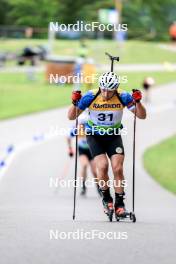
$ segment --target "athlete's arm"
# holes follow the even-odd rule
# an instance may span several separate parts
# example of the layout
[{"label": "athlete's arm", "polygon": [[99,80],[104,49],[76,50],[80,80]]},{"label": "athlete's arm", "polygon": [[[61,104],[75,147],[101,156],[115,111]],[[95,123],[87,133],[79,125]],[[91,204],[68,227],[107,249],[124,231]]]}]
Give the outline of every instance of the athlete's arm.
[{"label": "athlete's arm", "polygon": [[80,109],[76,106],[73,105],[69,108],[68,113],[68,119],[71,120],[75,120],[76,118],[76,113],[78,117],[79,115],[84,111]]},{"label": "athlete's arm", "polygon": [[144,106],[143,106],[141,102],[142,96],[142,95],[141,91],[137,89],[133,89],[132,91],[133,91],[132,95],[134,102],[135,106],[136,104],[136,109],[130,110],[134,113],[136,113],[136,116],[140,119],[145,119],[146,117],[146,110]]},{"label": "athlete's arm", "polygon": [[75,120],[77,116],[78,117],[79,116],[81,112],[78,108],[77,106],[78,106],[79,101],[80,101],[82,96],[81,91],[73,91],[71,96],[72,102],[73,105],[69,108],[68,113],[68,119],[71,120]]},{"label": "athlete's arm", "polygon": [[[121,99],[123,103],[128,109],[129,110],[133,113],[135,113],[135,110],[136,112],[136,116],[140,119],[145,119],[146,117],[146,110],[142,103],[140,101],[142,98],[142,94],[139,92],[138,94],[138,90],[134,90],[137,91],[137,96],[135,99],[134,95],[134,91],[132,95],[130,93],[126,92],[123,91],[120,95]],[[136,106],[136,110],[135,109],[135,104]]]},{"label": "athlete's arm", "polygon": [[76,118],[76,113],[77,111],[77,116],[78,116],[87,108],[88,108],[94,98],[94,95],[92,91],[88,91],[87,93],[83,95],[81,99],[79,101],[77,105],[78,106],[73,105],[69,108],[68,113],[68,119],[71,120],[75,120]]},{"label": "athlete's arm", "polygon": [[136,115],[139,119],[146,119],[146,115],[147,116],[145,107],[143,106],[141,102],[137,102],[139,103],[136,103],[136,109],[135,108],[131,110],[132,113],[133,111],[134,115],[136,110]]}]

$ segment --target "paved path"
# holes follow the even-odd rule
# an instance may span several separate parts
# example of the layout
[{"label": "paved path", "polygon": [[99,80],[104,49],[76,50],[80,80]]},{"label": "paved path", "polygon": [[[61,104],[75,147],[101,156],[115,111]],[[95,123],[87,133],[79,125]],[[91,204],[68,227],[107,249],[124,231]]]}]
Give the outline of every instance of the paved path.
[{"label": "paved path", "polygon": [[[171,71],[175,71],[176,69],[176,64],[170,63],[166,61],[167,62],[163,62],[163,64],[124,64],[116,65],[114,66],[115,70],[115,71],[120,72],[160,72]],[[109,71],[109,65],[103,64],[105,65],[99,65],[99,70],[104,71]]]},{"label": "paved path", "polygon": [[[122,64],[116,65],[114,66],[115,70],[115,71],[122,72],[159,72],[172,71],[176,71],[176,64],[174,63],[170,63],[166,61],[162,63],[149,64],[151,63],[145,64]],[[45,71],[45,67],[44,66],[30,67],[26,66],[20,67],[15,66],[17,67],[8,67],[0,68],[0,73],[29,73],[32,71],[39,72],[43,72]],[[97,64],[96,66],[99,72],[100,71],[109,71],[109,64]]]},{"label": "paved path", "polygon": [[[152,106],[148,107],[149,112],[147,121],[138,120],[137,131],[136,206],[137,223],[109,223],[102,211],[101,202],[98,198],[94,188],[89,188],[87,200],[82,198],[78,195],[76,217],[76,221],[72,222],[72,210],[73,188],[53,188],[49,186],[50,179],[61,178],[68,180],[73,178],[74,162],[67,157],[65,139],[61,136],[53,137],[46,141],[42,141],[27,148],[17,152],[2,178],[0,184],[0,255],[2,264],[39,264],[56,264],[83,263],[87,264],[98,263],[106,264],[115,262],[153,264],[159,263],[166,264],[174,264],[176,256],[175,249],[176,223],[176,197],[162,188],[149,177],[142,167],[142,153],[148,147],[171,135],[175,132],[176,124],[175,106],[176,93],[175,84],[152,91]],[[0,128],[2,135],[1,140],[5,138],[14,137],[16,144],[20,144],[33,135],[36,130],[48,132],[51,126],[67,127],[68,123],[66,119],[66,109],[51,111],[10,121],[1,121]],[[50,231],[66,232],[73,231],[89,231],[94,230],[104,231],[106,235],[109,231],[122,235],[124,231],[129,239],[110,240],[106,239],[82,240],[70,240],[50,239]],[[132,150],[132,136],[130,131],[124,139],[126,152],[125,173],[128,184],[127,193],[127,204],[130,209],[131,203]],[[133,118],[131,113],[126,111],[124,117],[124,123],[128,130],[131,131]]]}]

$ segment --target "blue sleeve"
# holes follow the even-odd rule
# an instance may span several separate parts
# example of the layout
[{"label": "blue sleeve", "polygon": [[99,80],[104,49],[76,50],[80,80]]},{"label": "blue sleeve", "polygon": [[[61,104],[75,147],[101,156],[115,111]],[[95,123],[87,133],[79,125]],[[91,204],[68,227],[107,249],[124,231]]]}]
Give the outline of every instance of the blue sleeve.
[{"label": "blue sleeve", "polygon": [[125,107],[126,106],[129,110],[133,110],[135,107],[133,98],[131,94],[127,92],[123,91],[120,95],[120,97]]},{"label": "blue sleeve", "polygon": [[88,106],[89,108],[89,106],[93,100],[95,95],[94,95],[92,91],[87,91],[89,92],[85,93],[81,99],[78,104],[78,108],[81,110],[85,110]]}]

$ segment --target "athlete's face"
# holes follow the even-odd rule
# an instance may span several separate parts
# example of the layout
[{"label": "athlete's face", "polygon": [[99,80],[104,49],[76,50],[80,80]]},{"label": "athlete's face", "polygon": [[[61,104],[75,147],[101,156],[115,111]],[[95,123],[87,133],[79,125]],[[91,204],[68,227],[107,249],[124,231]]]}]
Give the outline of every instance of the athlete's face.
[{"label": "athlete's face", "polygon": [[106,89],[101,89],[101,94],[104,100],[108,100],[112,98],[112,97],[115,93],[115,90],[111,91],[110,91]]}]

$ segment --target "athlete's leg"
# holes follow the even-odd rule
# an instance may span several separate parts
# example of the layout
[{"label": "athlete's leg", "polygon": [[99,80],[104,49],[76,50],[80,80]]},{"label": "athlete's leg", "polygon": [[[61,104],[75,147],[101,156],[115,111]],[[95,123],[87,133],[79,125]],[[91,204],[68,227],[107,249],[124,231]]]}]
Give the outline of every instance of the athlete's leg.
[{"label": "athlete's leg", "polygon": [[97,180],[97,173],[96,164],[94,160],[90,160],[90,166],[92,174],[95,180]]},{"label": "athlete's leg", "polygon": [[101,197],[102,195],[99,185],[98,184],[97,170],[95,161],[92,159],[90,161],[90,166],[92,174],[94,178],[94,182],[98,193]]},{"label": "athlete's leg", "polygon": [[106,153],[103,142],[101,138],[101,137],[92,136],[88,136],[87,139],[87,140],[92,156],[93,157],[96,164],[97,172],[97,176],[100,189],[101,189],[102,199],[103,204],[105,213],[111,216],[113,212],[113,200],[110,193],[110,189],[108,186],[108,182],[109,178],[108,173],[108,168],[109,166],[108,159],[105,153]]},{"label": "athlete's leg", "polygon": [[124,194],[125,196],[124,190],[124,186],[123,188],[124,182],[123,166],[124,160],[124,155],[116,154],[115,154],[111,156],[111,163],[114,176],[114,180],[115,198],[115,213],[118,217],[119,216],[125,217],[125,213],[126,211],[124,201]]},{"label": "athlete's leg", "polygon": [[110,189],[108,185],[109,176],[108,175],[108,170],[109,164],[107,156],[104,154],[100,154],[94,158],[95,164],[96,162],[97,171],[97,175],[99,187],[101,191],[103,199],[103,201],[111,202],[112,200],[111,194],[110,193]]},{"label": "athlete's leg", "polygon": [[114,188],[116,193],[123,193],[124,191],[124,186],[123,188],[124,182],[123,167],[124,159],[124,155],[116,154],[114,155],[112,155],[110,159],[111,160],[111,164],[114,176]]},{"label": "athlete's leg", "polygon": [[96,164],[97,172],[97,176],[99,183],[100,187],[102,190],[106,190],[108,188],[107,183],[109,179],[108,172],[108,166],[109,168],[108,160],[107,156],[104,154],[99,154],[101,155],[97,155],[94,159],[94,160]]},{"label": "athlete's leg", "polygon": [[110,189],[108,185],[109,176],[108,175],[108,169],[109,165],[107,156],[105,154],[101,154],[97,156],[94,159],[96,163],[97,169],[97,175],[102,198],[103,208],[104,206],[104,211],[107,215],[112,217],[113,213],[113,199],[110,193]]}]

